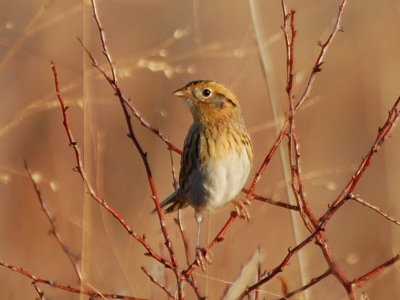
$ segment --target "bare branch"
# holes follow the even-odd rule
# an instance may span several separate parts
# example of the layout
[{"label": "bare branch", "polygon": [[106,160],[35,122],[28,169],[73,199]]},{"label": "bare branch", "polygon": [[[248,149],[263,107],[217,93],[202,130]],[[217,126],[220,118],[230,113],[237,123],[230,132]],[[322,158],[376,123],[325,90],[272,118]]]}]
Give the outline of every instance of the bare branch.
[{"label": "bare branch", "polygon": [[243,295],[244,296],[257,289],[262,285],[267,282],[273,278],[278,274],[282,272],[284,267],[288,264],[293,255],[295,254],[314,239],[318,233],[320,233],[322,229],[321,228],[317,228],[317,230],[310,235],[300,243],[296,246],[294,248],[290,248],[289,247],[288,252],[284,258],[279,265],[274,268],[266,273],[259,281],[247,288]]},{"label": "bare branch", "polygon": [[[163,212],[161,208],[159,199],[146,153],[139,142],[134,133],[130,115],[128,111],[126,103],[128,102],[122,94],[117,77],[116,71],[110,53],[108,49],[104,32],[98,13],[97,8],[96,1],[92,0],[93,15],[96,22],[99,33],[104,56],[105,56],[112,74],[111,81],[108,80],[112,86],[119,101],[125,118],[128,131],[128,136],[132,141],[134,145],[141,157],[147,176],[152,195],[152,197],[156,210],[160,224],[160,226],[171,261],[173,267],[172,269],[176,277],[178,286],[182,286],[177,268],[177,262],[171,241],[167,229],[165,225]],[[182,291],[180,287],[178,291]],[[181,299],[181,292],[179,292],[180,296]]]},{"label": "bare branch", "polygon": [[83,167],[83,163],[81,157],[81,153],[79,148],[76,142],[70,129],[66,113],[68,108],[69,107],[65,106],[63,97],[61,94],[59,85],[58,76],[55,64],[52,61],[51,66],[53,73],[55,82],[55,86],[57,97],[59,101],[62,112],[63,119],[63,123],[69,142],[70,146],[73,148],[77,165],[76,165],[75,169],[79,174],[85,186],[88,191],[89,195],[114,217],[124,228],[127,232],[130,235],[137,241],[147,250],[147,254],[155,259],[166,267],[171,269],[173,268],[172,264],[157,254],[148,243],[145,236],[139,236],[121,216],[119,212],[118,212],[113,208],[103,199],[99,197],[91,185],[88,179],[85,171]]},{"label": "bare branch", "polygon": [[174,295],[169,291],[167,287],[154,278],[146,269],[145,267],[141,267],[142,271],[147,275],[150,280],[158,286],[166,293],[169,298],[175,299]]},{"label": "bare branch", "polygon": [[86,295],[95,298],[123,299],[124,300],[144,300],[146,299],[134,297],[115,294],[101,294],[95,291],[91,290],[83,290],[67,285],[59,284],[51,280],[44,279],[39,277],[24,269],[16,267],[3,261],[0,261],[0,266],[7,268],[12,271],[20,274],[24,276],[33,280],[34,286],[37,286],[37,284],[44,284],[58,289],[77,294]]},{"label": "bare branch", "polygon": [[400,256],[399,254],[380,265],[376,267],[367,273],[361,276],[357,277],[352,281],[352,285],[359,287],[364,284],[368,281],[382,273],[383,271],[394,264],[400,260]]},{"label": "bare branch", "polygon": [[347,184],[340,194],[333,203],[329,205],[329,209],[325,213],[320,219],[320,224],[325,224],[340,207],[349,199],[349,195],[352,194],[357,185],[370,164],[374,156],[379,150],[384,142],[388,137],[400,113],[400,98],[399,96],[389,111],[386,121],[383,126],[379,128],[378,133],[373,144],[367,154],[362,160],[359,166],[352,177]]},{"label": "bare branch", "polygon": [[330,269],[329,269],[320,275],[311,279],[310,282],[303,286],[295,290],[286,293],[285,295],[286,296],[276,300],[284,300],[288,299],[296,294],[306,290],[324,279],[325,278],[331,274],[332,274],[332,270]]},{"label": "bare branch", "polygon": [[37,184],[34,179],[31,171],[28,165],[26,160],[24,160],[24,166],[27,173],[30,179],[34,189],[42,210],[46,216],[49,221],[51,228],[50,232],[55,238],[70,261],[73,268],[79,281],[81,281],[82,277],[79,266],[80,257],[73,254],[71,250],[64,241],[58,231],[56,227],[54,218],[48,209],[42,197],[41,192]]},{"label": "bare branch", "polygon": [[35,281],[33,281],[32,284],[39,297],[38,299],[41,300],[45,300],[44,293],[37,285]]},{"label": "bare branch", "polygon": [[400,226],[400,222],[396,220],[396,219],[381,211],[380,208],[374,205],[373,205],[362,199],[357,195],[355,195],[351,193],[349,196],[349,199],[361,204],[364,206],[369,208],[376,212],[388,220],[399,226]]},{"label": "bare branch", "polygon": [[328,50],[337,33],[341,31],[341,26],[342,18],[345,6],[347,4],[347,0],[342,0],[341,4],[340,4],[339,8],[334,27],[328,38],[324,43],[320,45],[321,49],[318,55],[310,75],[304,91],[302,95],[295,106],[295,109],[298,110],[302,105],[308,97],[311,91],[316,75],[321,71],[321,67],[324,62],[325,57]]},{"label": "bare branch", "polygon": [[[262,202],[268,203],[272,205],[281,207],[291,210],[299,211],[299,207],[296,205],[292,205],[292,204],[274,200],[270,198],[261,196],[254,193],[252,195],[252,199]],[[242,190],[243,193],[248,194],[249,194],[250,191],[248,189],[244,188]]]}]

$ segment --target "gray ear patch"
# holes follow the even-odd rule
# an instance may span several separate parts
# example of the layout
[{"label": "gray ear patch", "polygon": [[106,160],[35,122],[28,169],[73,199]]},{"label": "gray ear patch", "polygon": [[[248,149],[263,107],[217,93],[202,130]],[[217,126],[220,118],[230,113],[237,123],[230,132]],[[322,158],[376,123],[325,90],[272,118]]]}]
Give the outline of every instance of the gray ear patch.
[{"label": "gray ear patch", "polygon": [[226,98],[224,95],[215,93],[212,98],[212,102],[214,103],[217,108],[221,109],[223,108],[225,104]]}]

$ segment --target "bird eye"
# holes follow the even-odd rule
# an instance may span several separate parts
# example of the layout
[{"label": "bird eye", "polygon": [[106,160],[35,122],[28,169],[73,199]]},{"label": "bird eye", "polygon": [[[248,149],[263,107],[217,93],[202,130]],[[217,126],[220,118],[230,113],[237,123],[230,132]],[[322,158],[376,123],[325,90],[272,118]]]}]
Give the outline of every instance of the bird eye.
[{"label": "bird eye", "polygon": [[212,93],[211,90],[206,88],[207,89],[203,89],[202,91],[202,95],[205,97],[209,97],[211,94]]}]

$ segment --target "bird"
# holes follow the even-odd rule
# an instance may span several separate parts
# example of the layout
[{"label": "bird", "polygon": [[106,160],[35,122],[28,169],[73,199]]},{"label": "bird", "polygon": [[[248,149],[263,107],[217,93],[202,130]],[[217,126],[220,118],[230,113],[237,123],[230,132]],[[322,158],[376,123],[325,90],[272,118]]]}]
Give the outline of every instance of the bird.
[{"label": "bird", "polygon": [[252,166],[253,156],[252,143],[246,128],[239,102],[233,93],[222,84],[209,80],[198,80],[190,82],[183,87],[175,91],[173,95],[184,99],[192,115],[193,121],[186,136],[180,162],[179,183],[178,189],[159,204],[165,213],[171,213],[189,206],[193,207],[197,226],[196,249],[200,249],[200,230],[203,217],[206,213],[213,211],[234,199],[240,192],[247,180]]}]

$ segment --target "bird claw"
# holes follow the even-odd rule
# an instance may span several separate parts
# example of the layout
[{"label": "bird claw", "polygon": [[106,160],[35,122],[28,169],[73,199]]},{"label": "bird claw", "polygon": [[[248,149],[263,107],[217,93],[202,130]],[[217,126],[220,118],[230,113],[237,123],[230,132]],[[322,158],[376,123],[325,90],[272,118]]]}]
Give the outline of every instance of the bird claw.
[{"label": "bird claw", "polygon": [[208,250],[205,248],[197,248],[196,251],[196,264],[201,267],[202,271],[205,272],[205,269],[206,263],[211,264],[212,261],[209,254]]},{"label": "bird claw", "polygon": [[250,215],[248,210],[246,206],[248,206],[250,203],[249,199],[245,198],[247,199],[241,200],[233,200],[233,203],[235,207],[235,210],[238,216],[243,219],[249,221],[250,219]]}]

